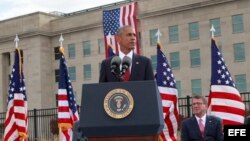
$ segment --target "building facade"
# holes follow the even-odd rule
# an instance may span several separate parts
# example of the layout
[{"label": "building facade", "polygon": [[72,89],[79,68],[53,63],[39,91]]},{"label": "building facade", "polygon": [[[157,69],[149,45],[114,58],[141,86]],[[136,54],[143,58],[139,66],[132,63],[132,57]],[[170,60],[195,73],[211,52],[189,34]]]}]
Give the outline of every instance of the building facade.
[{"label": "building facade", "polygon": [[[156,66],[156,43],[157,39],[155,34],[159,28],[162,34],[161,38],[162,48],[173,70],[177,84],[180,97],[195,94],[208,95],[209,91],[211,72],[211,37],[210,28],[213,23],[216,30],[215,34],[215,38],[238,89],[242,92],[249,92],[250,62],[250,0],[147,0],[138,0],[138,11],[137,18],[139,22],[139,41],[141,54],[151,58],[154,70]],[[105,58],[104,44],[103,40],[102,15],[103,10],[117,8],[132,1],[130,0],[122,2],[66,14],[57,15],[40,12],[33,13],[1,21],[0,22],[0,62],[1,66],[0,71],[0,112],[6,111],[6,107],[8,91],[9,75],[13,64],[15,44],[13,41],[17,33],[20,39],[19,44],[19,48],[23,50],[24,75],[26,79],[26,83],[29,109],[40,109],[56,107],[56,96],[58,85],[59,63],[58,56],[59,38],[62,33],[64,40],[63,45],[70,75],[78,104],[81,102],[82,84],[98,82],[100,66],[101,61]]]}]

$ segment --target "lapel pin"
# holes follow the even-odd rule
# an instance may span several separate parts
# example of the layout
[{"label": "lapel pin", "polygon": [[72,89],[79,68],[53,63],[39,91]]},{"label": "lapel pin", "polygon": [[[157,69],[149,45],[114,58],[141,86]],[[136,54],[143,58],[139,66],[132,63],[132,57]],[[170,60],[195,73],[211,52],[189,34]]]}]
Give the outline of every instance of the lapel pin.
[{"label": "lapel pin", "polygon": [[136,64],[139,64],[139,62],[136,62]]}]

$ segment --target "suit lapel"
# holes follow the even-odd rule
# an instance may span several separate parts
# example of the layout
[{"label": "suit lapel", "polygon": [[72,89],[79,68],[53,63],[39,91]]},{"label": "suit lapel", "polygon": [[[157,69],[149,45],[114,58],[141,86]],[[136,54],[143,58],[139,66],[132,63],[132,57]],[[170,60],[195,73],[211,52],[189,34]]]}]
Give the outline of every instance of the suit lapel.
[{"label": "suit lapel", "polygon": [[130,77],[129,81],[130,80],[134,80],[136,72],[137,68],[138,70],[138,63],[139,65],[138,61],[139,63],[138,59],[138,55],[134,54],[133,53],[132,65]]}]

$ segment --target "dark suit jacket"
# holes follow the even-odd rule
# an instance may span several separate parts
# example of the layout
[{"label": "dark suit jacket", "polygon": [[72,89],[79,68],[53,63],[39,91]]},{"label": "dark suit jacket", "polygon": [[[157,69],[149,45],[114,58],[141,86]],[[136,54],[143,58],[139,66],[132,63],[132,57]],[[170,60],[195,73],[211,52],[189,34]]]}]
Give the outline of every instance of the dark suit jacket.
[{"label": "dark suit jacket", "polygon": [[208,116],[207,114],[206,118],[205,131],[205,139],[203,139],[200,131],[198,123],[195,117],[194,116],[183,121],[181,129],[181,141],[222,141],[224,140],[224,136],[222,132],[222,120],[214,116]]},{"label": "dark suit jacket", "polygon": [[[147,58],[146,57],[135,54],[133,54],[132,65],[130,77],[129,81],[137,81],[150,80],[154,80],[153,71],[151,61]],[[99,82],[119,82],[122,80],[118,78],[113,74],[111,72],[111,67],[110,69],[112,57],[109,58],[102,61],[100,73]]]}]

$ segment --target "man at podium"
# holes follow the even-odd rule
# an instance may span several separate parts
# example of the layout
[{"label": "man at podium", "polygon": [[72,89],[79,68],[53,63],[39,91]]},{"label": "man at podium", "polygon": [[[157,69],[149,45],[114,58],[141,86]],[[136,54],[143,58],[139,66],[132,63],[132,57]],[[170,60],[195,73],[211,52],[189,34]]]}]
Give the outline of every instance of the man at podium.
[{"label": "man at podium", "polygon": [[152,65],[150,59],[144,56],[139,55],[134,53],[133,51],[136,46],[136,33],[133,27],[131,26],[124,26],[119,28],[116,35],[116,39],[120,46],[119,54],[111,57],[102,61],[100,73],[99,82],[114,82],[133,81],[154,80],[153,70],[152,69]]}]

